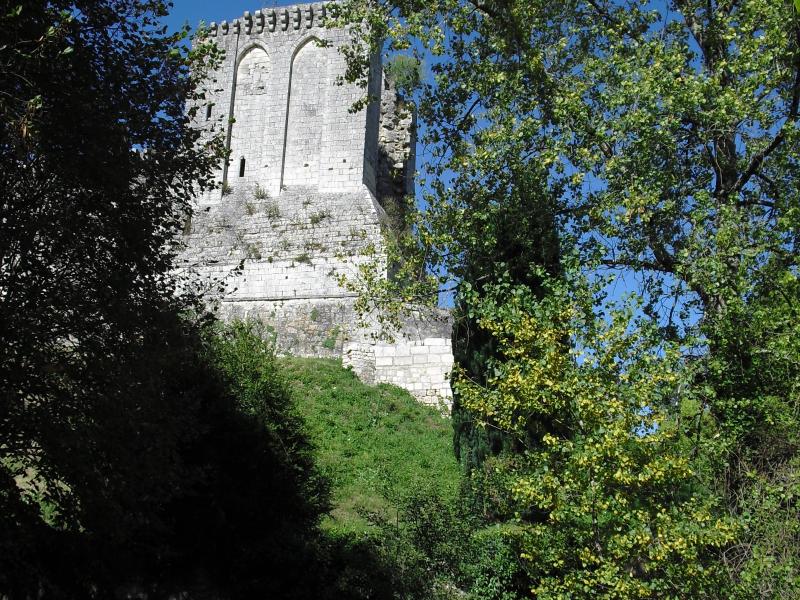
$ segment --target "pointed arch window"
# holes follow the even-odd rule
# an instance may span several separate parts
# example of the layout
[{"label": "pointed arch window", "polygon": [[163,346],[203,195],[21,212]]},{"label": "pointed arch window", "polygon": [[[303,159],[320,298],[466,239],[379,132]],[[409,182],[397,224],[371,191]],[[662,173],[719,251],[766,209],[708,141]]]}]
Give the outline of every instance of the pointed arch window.
[{"label": "pointed arch window", "polygon": [[318,46],[316,38],[309,38],[295,52],[291,64],[287,118],[285,130],[284,155],[282,183],[288,185],[315,186],[319,184],[319,176],[322,132],[324,125],[325,94],[327,89],[327,69],[328,53],[326,48]]},{"label": "pointed arch window", "polygon": [[[269,88],[271,67],[269,55],[262,47],[256,45],[244,51],[237,63],[231,103],[231,119],[229,125],[229,149],[232,158],[239,156],[239,177],[245,177],[245,154],[254,166],[262,163],[261,157],[264,130],[267,116],[266,95]],[[250,175],[257,176],[256,169],[251,168]],[[228,172],[226,167],[225,180],[227,180]],[[235,168],[235,163],[231,165],[231,168]]]}]

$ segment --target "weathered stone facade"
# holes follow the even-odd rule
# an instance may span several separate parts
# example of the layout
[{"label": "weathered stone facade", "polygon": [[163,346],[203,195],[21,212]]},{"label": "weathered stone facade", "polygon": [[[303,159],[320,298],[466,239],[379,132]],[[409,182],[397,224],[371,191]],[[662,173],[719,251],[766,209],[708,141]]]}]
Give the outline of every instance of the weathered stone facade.
[{"label": "weathered stone facade", "polygon": [[223,132],[230,151],[230,162],[219,171],[222,188],[203,195],[186,230],[180,267],[202,281],[219,281],[225,285],[218,305],[222,318],[259,318],[273,331],[279,350],[296,355],[340,357],[367,382],[390,382],[407,389],[424,402],[450,403],[448,375],[453,363],[450,339],[451,322],[446,311],[413,311],[392,343],[379,340],[376,316],[367,316],[365,328],[355,310],[355,296],[340,286],[340,276],[357,277],[359,266],[369,262],[387,276],[382,229],[399,224],[405,194],[413,194],[415,116],[384,79],[379,58],[373,58],[367,92],[375,99],[364,111],[349,110],[366,90],[337,81],[345,71],[345,60],[337,48],[350,41],[348,31],[322,27],[326,11],[322,3],[260,10],[230,22],[211,24],[210,33],[225,52],[225,62],[213,76],[214,85],[196,114],[208,137]]}]

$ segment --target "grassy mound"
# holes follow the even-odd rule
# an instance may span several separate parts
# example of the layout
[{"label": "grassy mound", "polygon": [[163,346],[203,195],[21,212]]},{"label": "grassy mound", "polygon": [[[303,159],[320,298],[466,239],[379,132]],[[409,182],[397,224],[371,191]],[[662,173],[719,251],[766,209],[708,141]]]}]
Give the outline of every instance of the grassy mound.
[{"label": "grassy mound", "polygon": [[421,488],[428,488],[444,498],[454,498],[458,490],[459,469],[452,450],[452,424],[435,409],[420,404],[406,391],[390,385],[368,386],[360,382],[355,375],[335,360],[287,358],[281,361],[299,410],[306,420],[310,436],[318,448],[317,459],[319,466],[332,482],[334,509],[327,527],[358,530],[366,527],[363,512],[384,512],[393,508],[392,498],[399,498]]}]

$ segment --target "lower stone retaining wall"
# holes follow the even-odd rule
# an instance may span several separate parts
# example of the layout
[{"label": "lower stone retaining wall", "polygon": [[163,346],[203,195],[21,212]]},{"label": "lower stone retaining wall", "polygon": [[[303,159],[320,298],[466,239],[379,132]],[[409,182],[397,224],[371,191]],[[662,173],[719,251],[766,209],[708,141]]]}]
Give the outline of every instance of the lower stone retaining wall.
[{"label": "lower stone retaining wall", "polygon": [[297,356],[335,358],[341,357],[343,345],[349,330],[349,325],[354,319],[354,299],[350,298],[331,299],[327,298],[318,299],[234,301],[224,301],[220,304],[219,315],[224,321],[239,320],[258,320],[264,324],[268,335],[272,335],[279,353]]},{"label": "lower stone retaining wall", "polygon": [[448,311],[437,309],[414,309],[407,317],[398,332],[393,332],[390,340],[386,338],[377,321],[373,321],[368,327],[353,330],[344,345],[342,353],[343,364],[351,367],[365,381],[372,383],[390,383],[408,390],[421,402],[448,409],[453,401],[449,378],[453,365],[453,357],[451,343],[452,320]]},{"label": "lower stone retaining wall", "polygon": [[407,390],[421,402],[448,409],[453,399],[448,376],[453,366],[451,342],[452,321],[449,312],[441,309],[417,309],[410,312],[397,332],[384,331],[377,318],[367,318],[365,326],[361,325],[354,308],[355,297],[313,298],[285,300],[221,301],[219,316],[224,320],[258,320],[264,324],[267,335],[273,336],[278,352],[295,356],[341,358],[345,367],[350,367],[366,384],[389,383]]}]

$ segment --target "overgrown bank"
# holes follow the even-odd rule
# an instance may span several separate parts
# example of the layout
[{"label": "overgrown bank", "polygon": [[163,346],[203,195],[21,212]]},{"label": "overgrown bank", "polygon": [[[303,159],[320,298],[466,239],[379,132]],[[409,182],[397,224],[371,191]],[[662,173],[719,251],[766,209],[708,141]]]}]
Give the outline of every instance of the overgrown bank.
[{"label": "overgrown bank", "polygon": [[416,490],[425,489],[451,501],[456,497],[459,484],[459,469],[452,452],[452,428],[450,420],[434,409],[420,404],[406,391],[387,385],[375,387],[365,385],[351,372],[342,368],[341,363],[333,360],[291,358],[281,362],[299,411],[305,418],[310,436],[317,447],[317,463],[331,482],[334,508],[328,526],[360,530],[366,523],[364,515],[368,512],[384,512],[391,507],[391,497],[404,496]]},{"label": "overgrown bank", "polygon": [[331,586],[337,598],[430,600],[437,599],[509,600],[526,595],[517,548],[517,531],[515,525],[492,525],[475,507],[487,494],[488,481],[476,476],[467,484],[453,450],[453,428],[451,419],[434,408],[419,404],[408,392],[389,385],[367,386],[335,360],[288,358],[280,361],[299,412],[306,421],[309,436],[316,447],[317,466],[331,481],[332,510],[321,523]]}]

